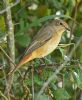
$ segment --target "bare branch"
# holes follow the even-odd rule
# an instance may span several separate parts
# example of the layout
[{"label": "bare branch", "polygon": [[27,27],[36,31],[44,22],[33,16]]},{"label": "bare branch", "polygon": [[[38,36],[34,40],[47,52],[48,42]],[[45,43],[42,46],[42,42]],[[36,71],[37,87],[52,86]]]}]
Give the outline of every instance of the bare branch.
[{"label": "bare branch", "polygon": [[2,51],[9,61],[16,67],[16,65],[15,64],[5,51],[0,45],[1,52]]},{"label": "bare branch", "polygon": [[32,100],[34,100],[34,67],[33,65],[31,70],[32,74]]},{"label": "bare branch", "polygon": [[0,95],[5,99],[3,100],[8,100],[6,96],[0,91]]},{"label": "bare branch", "polygon": [[[4,18],[5,16],[5,21],[8,37],[7,35],[7,40],[8,54],[10,58],[11,58],[14,63],[15,61],[15,51],[14,38],[14,26],[12,21],[11,10],[9,7],[10,3],[9,4],[9,0],[3,0],[5,9],[6,9],[6,12]],[[13,80],[13,75],[7,77],[7,82],[6,86],[5,93],[7,96],[8,100],[12,100],[10,98],[10,92]],[[14,66],[11,62],[12,61],[8,60],[8,65],[10,66],[10,70],[13,70]]]},{"label": "bare branch", "polygon": [[[12,4],[5,9],[1,10],[0,13],[1,14],[5,13],[8,9],[10,9],[15,6],[21,1],[19,0],[15,0],[17,1],[13,4]],[[3,0],[3,1],[4,1],[5,0]]]}]

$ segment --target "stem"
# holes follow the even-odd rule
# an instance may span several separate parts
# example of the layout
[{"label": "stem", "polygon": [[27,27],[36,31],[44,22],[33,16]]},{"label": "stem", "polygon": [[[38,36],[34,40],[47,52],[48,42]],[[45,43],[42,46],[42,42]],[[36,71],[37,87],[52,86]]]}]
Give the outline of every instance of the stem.
[{"label": "stem", "polygon": [[34,66],[32,66],[32,100],[34,100]]},{"label": "stem", "polygon": [[6,96],[0,91],[0,95],[5,99],[3,100],[8,100]]},{"label": "stem", "polygon": [[[11,58],[14,63],[15,61],[15,52],[14,39],[14,29],[12,21],[11,11],[10,7],[9,9],[7,9],[5,16],[5,20],[7,31],[8,36],[7,39],[7,40],[8,54],[10,58]],[[8,98],[8,100],[10,100],[10,93],[9,95],[11,88],[11,87],[13,80],[13,76],[12,75],[7,77],[7,82],[5,92]],[[3,0],[4,4],[4,7],[7,8],[8,8],[10,4],[9,5],[9,0]],[[14,66],[10,61],[9,59],[8,62],[9,67],[10,65],[10,69],[11,71],[14,67]]]}]

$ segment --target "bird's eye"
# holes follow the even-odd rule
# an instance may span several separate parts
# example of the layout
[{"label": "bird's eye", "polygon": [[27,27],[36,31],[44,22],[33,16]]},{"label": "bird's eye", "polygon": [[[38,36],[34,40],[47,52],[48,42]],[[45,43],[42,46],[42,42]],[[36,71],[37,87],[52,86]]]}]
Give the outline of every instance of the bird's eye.
[{"label": "bird's eye", "polygon": [[64,25],[61,23],[60,21],[60,25]]},{"label": "bird's eye", "polygon": [[63,25],[63,23],[59,20],[55,20],[55,24],[58,26]]}]

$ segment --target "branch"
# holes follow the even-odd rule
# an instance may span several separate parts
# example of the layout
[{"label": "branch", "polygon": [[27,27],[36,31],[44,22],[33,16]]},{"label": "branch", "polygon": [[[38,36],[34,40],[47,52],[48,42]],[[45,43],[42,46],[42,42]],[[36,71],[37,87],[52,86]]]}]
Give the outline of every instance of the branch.
[{"label": "branch", "polygon": [[31,70],[32,74],[32,100],[34,100],[34,67],[33,65]]},{"label": "branch", "polygon": [[[15,6],[20,2],[20,0],[16,0],[16,2],[10,6],[9,6],[5,9],[1,10],[0,13],[1,14],[5,13],[8,9],[10,9]],[[3,1],[4,1],[5,0],[3,0]]]},{"label": "branch", "polygon": [[[8,54],[10,58],[11,58],[14,63],[15,61],[15,52],[14,39],[14,28],[12,20],[11,9],[9,7],[10,3],[9,5],[9,0],[3,0],[5,9],[6,9],[5,20],[6,27],[8,36],[7,37],[7,42]],[[13,75],[7,77],[7,82],[5,92],[8,98],[8,100],[10,100],[10,93],[9,95],[10,92],[13,79]],[[10,66],[10,70],[13,70],[14,66],[11,62],[12,61],[8,60],[8,65]]]},{"label": "branch", "polygon": [[16,65],[8,55],[4,49],[0,46],[1,51],[2,51],[7,58],[14,66],[15,68],[16,66]]},{"label": "branch", "polygon": [[0,91],[0,95],[5,99],[3,100],[8,100],[6,96]]}]

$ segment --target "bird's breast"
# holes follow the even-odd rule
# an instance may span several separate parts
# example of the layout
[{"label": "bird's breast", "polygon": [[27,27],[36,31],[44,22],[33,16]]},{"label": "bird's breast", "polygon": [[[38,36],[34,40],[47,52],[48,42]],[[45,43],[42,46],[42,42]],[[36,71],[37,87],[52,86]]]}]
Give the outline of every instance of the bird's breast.
[{"label": "bird's breast", "polygon": [[55,49],[58,45],[60,41],[61,38],[62,37],[56,34],[51,38],[51,39],[42,46],[37,49],[33,52],[33,54],[35,57],[36,58],[41,58],[48,55],[49,54],[53,51],[55,50]]}]

